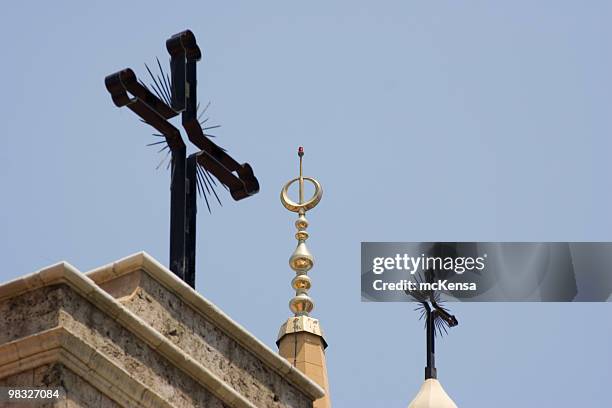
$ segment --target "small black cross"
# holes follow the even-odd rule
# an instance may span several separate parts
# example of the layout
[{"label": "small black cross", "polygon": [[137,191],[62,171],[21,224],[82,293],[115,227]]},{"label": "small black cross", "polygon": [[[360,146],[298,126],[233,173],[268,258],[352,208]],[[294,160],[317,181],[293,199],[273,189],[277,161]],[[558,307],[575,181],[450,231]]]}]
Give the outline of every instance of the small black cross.
[{"label": "small black cross", "polygon": [[[436,333],[442,334],[442,331],[447,332],[447,327],[454,327],[458,325],[458,320],[442,303],[439,292],[435,291],[425,291],[419,290],[411,291],[407,290],[406,294],[421,305],[416,310],[421,311],[421,319],[425,318],[426,338],[426,356],[425,379],[433,379],[437,378],[437,371],[435,359],[435,343]],[[457,254],[456,243],[435,243],[432,248],[428,251],[428,255],[440,258],[444,258],[451,254]],[[432,284],[436,281],[436,276],[439,272],[433,267],[424,271],[424,276],[418,275],[415,278],[417,285],[426,282]]]},{"label": "small black cross", "polygon": [[[166,42],[166,48],[170,55],[171,77],[171,89],[164,89],[163,84],[156,84],[162,95],[166,91],[170,104],[166,103],[138,81],[134,72],[128,68],[105,77],[105,85],[117,107],[126,106],[163,135],[172,155],[171,188],[170,248],[170,269],[180,278],[195,288],[196,200],[198,184],[198,165],[217,179],[228,189],[234,200],[240,200],[255,194],[259,191],[259,183],[248,163],[240,164],[206,136],[197,117],[197,95],[196,64],[202,57],[194,35],[189,29],[170,37]],[[179,130],[167,121],[181,113],[182,125],[190,142],[200,150],[186,158],[186,147]]]}]

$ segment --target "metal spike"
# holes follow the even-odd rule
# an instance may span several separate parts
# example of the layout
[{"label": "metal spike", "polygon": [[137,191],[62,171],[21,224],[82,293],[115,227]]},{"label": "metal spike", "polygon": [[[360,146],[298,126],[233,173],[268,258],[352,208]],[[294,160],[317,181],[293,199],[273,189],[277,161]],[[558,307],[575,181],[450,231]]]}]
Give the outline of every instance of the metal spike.
[{"label": "metal spike", "polygon": [[152,72],[149,68],[147,64],[146,63],[144,64],[150,76],[154,83],[152,86],[155,91],[156,94],[159,99],[164,101],[167,105],[169,103],[168,102],[163,94],[160,89],[156,79]]},{"label": "metal spike", "polygon": [[156,56],[156,59],[162,78],[164,78],[163,82],[161,78],[159,79],[161,84],[162,83],[168,97],[168,100],[171,101],[171,93],[170,88],[167,83],[166,85],[164,71],[158,58]]},{"label": "metal spike", "polygon": [[205,193],[203,189],[203,191],[205,195],[209,194],[211,193],[212,185],[211,187],[203,174],[203,170],[199,168],[198,169],[198,176],[200,177],[203,187],[206,191]]},{"label": "metal spike", "polygon": [[[165,102],[165,98],[163,94],[161,94],[158,88],[153,84],[151,84],[151,85],[152,93],[156,95],[159,99]],[[147,91],[148,89],[150,93],[151,91],[151,89],[150,91],[147,87]]]},{"label": "metal spike", "polygon": [[145,145],[148,146],[152,146],[164,143],[166,143],[166,142],[164,139],[163,141],[153,142]]},{"label": "metal spike", "polygon": [[447,335],[448,333],[446,326],[444,323],[439,322],[439,325],[438,325],[440,332],[441,337],[443,335],[441,330],[444,330],[444,335]]},{"label": "metal spike", "polygon": [[196,186],[198,193],[199,197],[200,196],[204,195],[204,193],[203,189],[199,180],[199,174],[198,176],[197,166],[196,168]]},{"label": "metal spike", "polygon": [[[216,184],[213,179],[213,176],[211,175],[204,169],[204,174],[208,179],[210,181],[216,186]],[[211,189],[217,200],[220,206],[222,206],[222,204],[214,188],[211,188]]]},{"label": "metal spike", "polygon": [[[163,85],[161,86],[162,90],[163,94],[164,92],[166,104],[170,105],[169,104],[169,102],[171,99],[171,97],[167,90],[165,89]],[[162,85],[163,83],[161,79],[158,74],[157,78]]]},{"label": "metal spike", "polygon": [[[217,186],[217,184],[214,179],[213,177],[209,177],[211,184],[212,185]],[[206,175],[210,176],[207,171],[203,168],[202,169],[205,173]]]},{"label": "metal spike", "polygon": [[170,154],[170,150],[169,149],[167,153],[162,160],[158,165],[156,168],[157,171],[163,164],[166,160]]},{"label": "metal spike", "polygon": [[441,335],[441,330],[437,321],[434,321],[434,336],[437,337],[440,335]]},{"label": "metal spike", "polygon": [[138,81],[140,84],[141,85],[148,91],[150,92],[149,87],[140,79],[138,79]]},{"label": "metal spike", "polygon": [[[207,198],[206,194],[203,194],[207,208],[209,212],[210,214],[211,212],[211,210],[209,202]],[[198,174],[198,171],[196,171],[196,174]],[[200,175],[197,176],[201,177]],[[205,182],[204,185],[206,186]]]},{"label": "metal spike", "polygon": [[168,73],[166,73],[166,78],[168,85],[170,88],[171,90],[172,88],[171,81]]},{"label": "metal spike", "polygon": [[[202,179],[202,182],[208,194],[210,194],[209,186],[208,183],[204,177],[203,173],[203,169],[200,167],[197,168],[198,174]],[[212,189],[212,186],[211,187]]]},{"label": "metal spike", "polygon": [[[214,138],[218,136],[211,134],[210,134],[203,134],[207,137],[209,137]],[[228,151],[224,148],[220,147],[218,148],[225,152],[226,152]]]},{"label": "metal spike", "polygon": [[208,101],[207,105],[204,108],[201,114],[203,114],[207,111],[211,104],[211,101]]}]

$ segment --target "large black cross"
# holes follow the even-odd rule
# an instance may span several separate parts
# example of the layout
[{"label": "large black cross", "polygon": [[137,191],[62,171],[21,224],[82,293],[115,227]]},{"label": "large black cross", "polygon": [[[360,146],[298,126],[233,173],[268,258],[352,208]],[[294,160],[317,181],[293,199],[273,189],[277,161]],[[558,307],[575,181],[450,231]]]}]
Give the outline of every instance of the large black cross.
[{"label": "large black cross", "polygon": [[[171,188],[170,247],[170,269],[180,278],[195,288],[195,259],[197,196],[198,181],[197,166],[200,166],[226,186],[234,200],[240,200],[259,192],[259,184],[249,163],[240,164],[206,136],[197,117],[197,95],[196,64],[202,57],[194,35],[189,29],[170,37],[166,42],[166,48],[170,55],[171,77],[170,106],[139,82],[134,72],[128,68],[105,77],[105,85],[117,107],[126,106],[163,135],[172,155]],[[179,130],[167,121],[181,113],[182,125],[190,142],[200,150],[186,158],[186,147]]]}]

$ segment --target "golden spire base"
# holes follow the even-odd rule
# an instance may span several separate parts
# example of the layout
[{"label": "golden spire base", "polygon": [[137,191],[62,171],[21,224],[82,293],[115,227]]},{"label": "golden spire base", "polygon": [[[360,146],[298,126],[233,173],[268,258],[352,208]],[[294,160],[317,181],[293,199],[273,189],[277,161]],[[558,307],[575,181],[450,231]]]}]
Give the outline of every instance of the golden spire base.
[{"label": "golden spire base", "polygon": [[282,325],[277,343],[279,350],[279,354],[295,367],[325,390],[325,395],[313,402],[313,408],[327,408],[331,407],[329,392],[329,384],[326,365],[325,349],[327,345],[322,336],[320,327],[317,319],[307,316],[297,316],[299,317],[290,318]]},{"label": "golden spire base", "polygon": [[327,344],[324,338],[324,334],[322,328],[319,323],[319,320],[309,316],[302,315],[288,318],[286,322],[281,327],[278,334],[276,344],[279,346],[283,337],[287,335],[302,332],[306,332],[321,337],[323,348],[327,348]]}]

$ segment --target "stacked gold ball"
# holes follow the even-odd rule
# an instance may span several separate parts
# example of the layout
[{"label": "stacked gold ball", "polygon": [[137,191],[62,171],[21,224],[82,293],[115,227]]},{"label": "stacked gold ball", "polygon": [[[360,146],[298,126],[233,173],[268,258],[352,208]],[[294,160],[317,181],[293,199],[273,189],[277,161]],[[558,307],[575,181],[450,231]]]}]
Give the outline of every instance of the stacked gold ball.
[{"label": "stacked gold ball", "polygon": [[295,224],[298,229],[296,236],[298,244],[295,250],[289,260],[289,266],[296,272],[296,276],[292,281],[292,286],[297,294],[290,300],[289,305],[292,312],[296,315],[307,315],[314,309],[314,303],[307,293],[311,286],[311,281],[307,273],[314,265],[314,259],[306,246],[305,242],[309,234],[305,231],[308,226],[308,222],[303,213],[301,214]]}]

